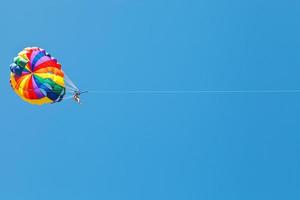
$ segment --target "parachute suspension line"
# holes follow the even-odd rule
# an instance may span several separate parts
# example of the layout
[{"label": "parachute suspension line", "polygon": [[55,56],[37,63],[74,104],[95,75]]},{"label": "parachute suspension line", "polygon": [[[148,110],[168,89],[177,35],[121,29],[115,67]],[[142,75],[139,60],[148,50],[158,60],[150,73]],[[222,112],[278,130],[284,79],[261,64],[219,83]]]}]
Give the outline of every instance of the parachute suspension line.
[{"label": "parachute suspension line", "polygon": [[300,93],[300,90],[293,90],[88,90],[89,93],[106,94],[199,94],[203,93],[212,94],[264,94],[268,93],[271,94],[296,93]]},{"label": "parachute suspension line", "polygon": [[74,92],[75,90],[69,86],[67,85],[65,85],[66,91],[67,92]]},{"label": "parachute suspension line", "polygon": [[66,96],[61,100],[64,101],[73,99],[73,96]]},{"label": "parachute suspension line", "polygon": [[65,84],[66,88],[74,92],[74,91],[78,91],[79,90],[77,86],[76,88],[76,86],[67,75],[68,74],[64,73]]}]

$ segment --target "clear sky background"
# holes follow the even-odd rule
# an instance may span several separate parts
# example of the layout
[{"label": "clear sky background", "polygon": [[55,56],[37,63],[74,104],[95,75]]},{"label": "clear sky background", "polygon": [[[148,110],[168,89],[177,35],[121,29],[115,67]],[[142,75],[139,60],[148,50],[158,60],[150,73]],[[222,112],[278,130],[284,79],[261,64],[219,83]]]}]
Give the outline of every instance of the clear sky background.
[{"label": "clear sky background", "polygon": [[296,200],[300,199],[300,93],[282,94],[90,94],[83,96],[83,106],[67,101],[56,105],[36,106],[25,103],[16,96],[9,85],[9,64],[19,51],[28,46],[38,46],[46,49],[62,63],[64,70],[81,89],[100,90],[233,90],[300,89],[300,20],[300,2],[296,0],[140,0],[76,0],[26,1],[13,0],[1,2],[0,23],[0,88],[1,92],[0,107],[0,199],[7,200],[195,200],[208,200]]}]

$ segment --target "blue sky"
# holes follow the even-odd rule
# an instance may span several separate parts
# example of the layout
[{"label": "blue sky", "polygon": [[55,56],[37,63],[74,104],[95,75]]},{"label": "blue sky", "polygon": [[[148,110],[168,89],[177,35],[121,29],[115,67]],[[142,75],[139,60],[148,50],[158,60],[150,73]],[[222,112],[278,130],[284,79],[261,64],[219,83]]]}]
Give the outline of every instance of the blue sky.
[{"label": "blue sky", "polygon": [[299,199],[300,175],[299,142],[300,94],[139,94],[88,94],[83,97],[84,104],[80,106],[70,101],[55,105],[35,106],[22,102],[9,87],[9,65],[16,54],[26,46],[38,46],[46,49],[62,63],[64,69],[80,88],[94,90],[234,90],[299,89],[300,5],[299,1],[262,0],[150,0],[73,1],[69,0],[38,1],[34,0],[24,1],[14,0],[1,2],[0,27],[1,100],[0,167],[0,199],[11,200],[97,200],[101,199],[110,200],[184,200],[232,200]]}]

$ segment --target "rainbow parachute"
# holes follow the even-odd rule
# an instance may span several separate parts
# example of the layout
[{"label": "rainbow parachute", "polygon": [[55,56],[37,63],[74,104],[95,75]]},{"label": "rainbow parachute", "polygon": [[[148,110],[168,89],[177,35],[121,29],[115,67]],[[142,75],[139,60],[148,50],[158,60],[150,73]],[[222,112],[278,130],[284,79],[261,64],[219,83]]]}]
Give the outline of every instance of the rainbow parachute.
[{"label": "rainbow parachute", "polygon": [[[11,86],[18,96],[28,103],[42,105],[40,104],[54,103],[62,101],[65,96],[68,83],[68,80],[61,68],[61,65],[48,53],[43,49],[36,47],[26,48],[18,54],[18,56],[14,58],[14,62],[10,66],[11,74],[10,78],[10,82]],[[69,80],[69,84],[73,85]]]}]

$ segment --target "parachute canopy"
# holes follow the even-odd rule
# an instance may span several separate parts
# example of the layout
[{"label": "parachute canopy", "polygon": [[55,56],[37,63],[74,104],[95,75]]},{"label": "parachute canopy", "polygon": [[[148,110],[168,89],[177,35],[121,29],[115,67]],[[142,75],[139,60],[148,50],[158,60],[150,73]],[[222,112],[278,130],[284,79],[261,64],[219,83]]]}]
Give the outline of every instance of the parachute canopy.
[{"label": "parachute canopy", "polygon": [[40,105],[43,104],[60,102],[64,97],[66,93],[65,76],[61,66],[54,57],[53,57],[43,49],[36,47],[29,47],[31,48],[26,48],[18,54],[18,56],[14,58],[14,62],[10,66],[11,73],[10,78],[10,82],[11,86],[17,95],[21,97],[25,101],[32,104],[36,104]]}]

